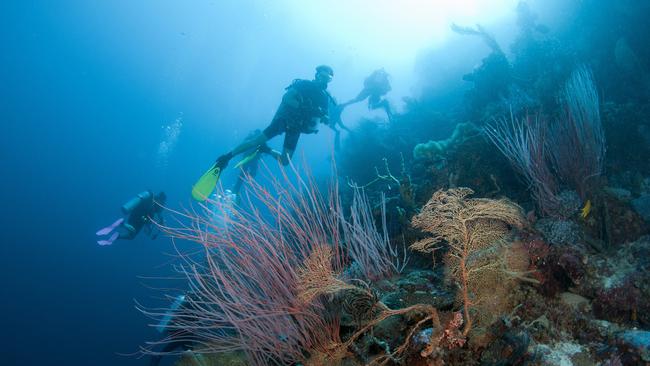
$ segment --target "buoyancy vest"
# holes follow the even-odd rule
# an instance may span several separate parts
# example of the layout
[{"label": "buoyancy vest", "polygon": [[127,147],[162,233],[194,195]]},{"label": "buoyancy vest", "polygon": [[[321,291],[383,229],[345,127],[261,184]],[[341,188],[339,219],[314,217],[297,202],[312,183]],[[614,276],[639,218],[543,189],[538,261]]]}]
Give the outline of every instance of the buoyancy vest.
[{"label": "buoyancy vest", "polygon": [[382,69],[375,71],[364,80],[364,88],[368,90],[373,94],[382,95],[388,93],[391,89],[390,80],[389,82],[388,74]]},{"label": "buoyancy vest", "polygon": [[310,80],[296,79],[285,90],[293,90],[297,92],[300,97],[300,111],[305,114],[305,117],[321,117],[327,115],[329,99],[330,99],[329,93],[318,83]]},{"label": "buoyancy vest", "polygon": [[311,80],[295,79],[286,89],[287,91],[291,90],[297,93],[299,102],[298,108],[282,108],[289,124],[289,128],[305,133],[314,133],[318,131],[318,127],[314,121],[319,119],[328,115],[328,107],[331,96],[319,83]]}]

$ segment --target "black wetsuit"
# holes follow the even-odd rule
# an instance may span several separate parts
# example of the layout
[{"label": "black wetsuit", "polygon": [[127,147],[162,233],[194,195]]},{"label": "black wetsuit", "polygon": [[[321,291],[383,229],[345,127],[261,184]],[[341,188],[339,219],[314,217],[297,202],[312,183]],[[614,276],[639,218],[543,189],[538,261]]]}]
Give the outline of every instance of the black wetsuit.
[{"label": "black wetsuit", "polygon": [[364,88],[362,92],[368,95],[368,105],[370,109],[385,108],[388,102],[380,98],[392,90],[388,78],[388,74],[382,71],[375,71],[364,80]]},{"label": "black wetsuit", "polygon": [[120,235],[120,239],[133,239],[142,229],[146,224],[150,223],[151,218],[157,217],[161,218],[162,207],[155,202],[153,193],[147,190],[146,194],[139,194],[140,201],[129,214],[126,223],[134,229],[132,230],[127,227],[126,233]]},{"label": "black wetsuit", "polygon": [[330,98],[329,94],[322,84],[315,81],[296,79],[287,89],[296,91],[300,98],[300,105],[297,109],[284,103],[281,103],[271,123],[263,132],[268,139],[279,135],[285,133],[283,148],[295,151],[299,137],[301,133],[317,133],[317,128],[312,123],[313,118],[321,118],[328,115],[328,105]]}]

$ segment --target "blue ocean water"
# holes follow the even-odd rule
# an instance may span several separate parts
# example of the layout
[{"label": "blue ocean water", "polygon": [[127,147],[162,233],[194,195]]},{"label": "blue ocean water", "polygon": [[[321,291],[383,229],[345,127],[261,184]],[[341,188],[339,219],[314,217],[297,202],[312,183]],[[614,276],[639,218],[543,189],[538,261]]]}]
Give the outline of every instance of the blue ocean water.
[{"label": "blue ocean water", "polygon": [[[237,42],[259,36],[259,30],[245,28],[263,22],[262,13],[250,11],[251,4],[199,2],[190,10],[175,2],[88,2],[78,1],[48,2],[3,2],[1,14],[3,50],[0,54],[2,97],[0,103],[3,130],[0,147],[3,180],[1,194],[3,204],[2,275],[3,281],[2,324],[8,331],[2,338],[2,365],[138,365],[146,362],[124,354],[134,353],[143,342],[160,337],[135,308],[135,298],[150,306],[156,304],[157,291],[150,291],[142,284],[158,285],[139,277],[166,275],[171,247],[163,238],[153,242],[143,234],[130,242],[118,242],[109,248],[96,245],[95,231],[117,219],[121,205],[143,189],[164,190],[174,207],[189,203],[189,187],[213,161],[254,128],[263,128],[272,115],[285,87],[295,77],[311,78],[316,61],[308,60],[293,72],[280,75],[273,70],[279,65],[263,60],[268,51],[256,47],[280,37],[281,30],[270,30],[264,39],[255,39],[254,45]],[[161,151],[161,145],[170,140],[165,128],[181,117],[183,121],[171,150]],[[299,63],[295,57],[282,66],[286,71]],[[331,137],[327,143],[310,141],[326,153]],[[237,23],[235,17],[248,13],[245,26]],[[233,29],[241,26],[239,39],[233,39]],[[235,177],[227,175],[224,182],[232,182]],[[327,167],[326,156],[317,158]]]},{"label": "blue ocean water", "polygon": [[[386,66],[393,76],[393,101],[401,111],[405,103],[400,97],[414,97],[424,90],[435,96],[436,106],[450,109],[469,87],[461,79],[490,51],[478,39],[469,47],[452,47],[434,37],[425,40],[424,49],[437,42],[444,51],[433,49],[411,54],[378,37],[359,40],[370,27],[335,27],[330,12],[315,18],[292,1],[196,1],[190,5],[176,1],[107,2],[66,0],[56,2],[34,1],[7,1],[0,4],[0,109],[0,151],[2,230],[0,264],[3,293],[0,310],[4,330],[0,350],[2,365],[143,365],[148,361],[131,355],[145,342],[160,337],[147,318],[135,309],[135,300],[149,306],[166,303],[152,287],[166,284],[149,278],[169,276],[172,247],[165,237],[152,241],[144,235],[106,247],[96,245],[95,231],[118,218],[120,205],[142,190],[166,191],[170,207],[181,208],[190,204],[189,187],[214,160],[244,138],[253,129],[267,126],[286,87],[295,78],[312,78],[316,64],[331,64],[336,74],[329,90],[342,101],[357,94],[367,71]],[[317,177],[329,175],[334,133],[324,128],[318,135],[301,136],[296,162],[305,159]],[[488,21],[504,46],[512,40],[513,10],[503,14],[503,28],[497,18]],[[346,112],[346,120],[355,121],[357,116],[384,116],[359,104]],[[548,25],[559,28],[559,18],[570,14],[537,8]],[[234,173],[229,172],[222,178],[225,185],[234,183]],[[280,147],[282,138],[276,138],[270,145]],[[438,128],[448,134],[449,125]],[[506,2],[511,10],[517,1]],[[418,59],[430,59],[424,66]]]}]

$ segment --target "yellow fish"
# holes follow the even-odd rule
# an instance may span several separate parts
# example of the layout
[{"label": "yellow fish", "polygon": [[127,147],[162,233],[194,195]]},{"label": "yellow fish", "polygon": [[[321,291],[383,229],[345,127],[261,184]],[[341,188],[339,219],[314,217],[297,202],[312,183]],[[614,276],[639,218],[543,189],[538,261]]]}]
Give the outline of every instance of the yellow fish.
[{"label": "yellow fish", "polygon": [[589,215],[592,208],[592,205],[590,200],[587,200],[584,206],[581,211],[581,215],[582,219],[586,219],[588,215]]}]

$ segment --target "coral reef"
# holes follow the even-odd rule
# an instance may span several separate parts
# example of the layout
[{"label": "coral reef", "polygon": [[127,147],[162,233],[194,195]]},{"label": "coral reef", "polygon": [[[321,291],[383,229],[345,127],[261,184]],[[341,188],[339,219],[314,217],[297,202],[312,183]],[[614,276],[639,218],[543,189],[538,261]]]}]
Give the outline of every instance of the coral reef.
[{"label": "coral reef", "polygon": [[[413,218],[413,225],[433,235],[410,246],[414,250],[430,254],[440,249],[440,241],[446,242],[449,247],[445,259],[449,277],[459,286],[459,300],[463,307],[464,321],[463,335],[468,335],[474,324],[474,317],[478,318],[477,325],[489,325],[493,317],[486,314],[499,314],[500,305],[511,287],[507,285],[510,279],[523,277],[524,271],[520,271],[520,260],[513,251],[495,247],[508,233],[508,226],[524,227],[524,219],[520,207],[508,200],[471,199],[465,198],[474,192],[466,187],[436,192],[418,215]],[[524,258],[526,268],[528,260]]]},{"label": "coral reef", "polygon": [[423,85],[421,95],[408,98],[405,109],[389,122],[363,119],[349,132],[336,156],[341,181],[324,200],[309,181],[296,188],[282,182],[271,192],[259,189],[254,210],[238,212],[228,220],[229,230],[217,227],[203,233],[206,223],[192,213],[186,215],[193,223],[169,234],[201,243],[205,257],[200,261],[190,260],[184,269],[194,294],[184,316],[174,326],[190,329],[193,339],[199,338],[193,354],[185,354],[178,364],[407,365],[641,365],[649,364],[650,295],[650,105],[647,101],[650,53],[645,45],[649,27],[640,8],[647,12],[647,3],[583,1],[570,26],[552,30],[540,23],[532,7],[521,1],[517,8],[518,32],[508,54],[486,28],[453,26],[456,33],[480,37],[490,49],[474,70],[465,70],[466,90],[456,90],[443,97],[432,95],[432,85]]},{"label": "coral reef", "polygon": [[425,143],[421,143],[415,146],[413,150],[413,157],[416,159],[426,160],[436,164],[441,167],[446,159],[450,149],[456,149],[466,140],[480,135],[480,131],[477,127],[470,123],[458,123],[455,127],[451,136],[444,140],[430,141]]}]

